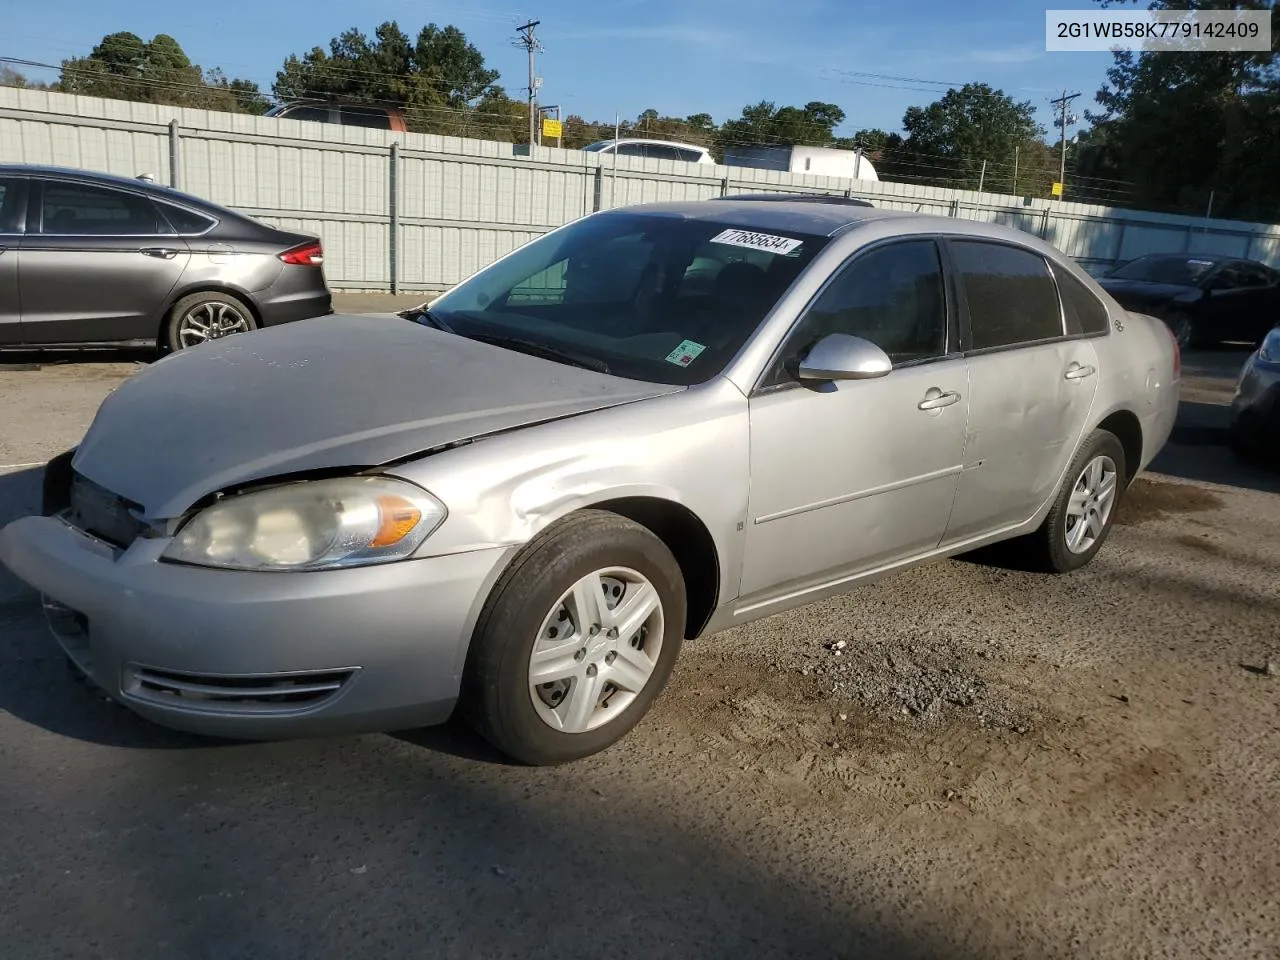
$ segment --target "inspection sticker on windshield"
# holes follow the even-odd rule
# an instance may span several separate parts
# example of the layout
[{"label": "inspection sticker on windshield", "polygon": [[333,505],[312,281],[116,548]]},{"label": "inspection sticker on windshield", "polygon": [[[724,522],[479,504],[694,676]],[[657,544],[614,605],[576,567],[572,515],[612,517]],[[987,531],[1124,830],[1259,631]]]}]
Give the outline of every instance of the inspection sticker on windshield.
[{"label": "inspection sticker on windshield", "polygon": [[682,342],[665,358],[667,362],[684,367],[688,366],[706,349],[705,345],[687,339]]},{"label": "inspection sticker on windshield", "polygon": [[785,255],[800,247],[803,241],[790,238],[753,232],[740,229],[727,229],[712,238],[710,242],[758,250],[778,254]]}]

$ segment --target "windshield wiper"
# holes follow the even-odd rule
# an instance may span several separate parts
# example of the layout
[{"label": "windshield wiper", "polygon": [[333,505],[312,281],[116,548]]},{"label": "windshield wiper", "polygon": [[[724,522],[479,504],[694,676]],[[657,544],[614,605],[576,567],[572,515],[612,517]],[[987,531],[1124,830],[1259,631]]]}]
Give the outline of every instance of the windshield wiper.
[{"label": "windshield wiper", "polygon": [[466,335],[469,339],[556,361],[563,362],[604,374],[611,374],[610,366],[603,360],[573,351],[520,338],[500,335],[475,333]]},{"label": "windshield wiper", "polygon": [[456,332],[449,324],[436,314],[434,314],[425,304],[397,312],[398,316],[447,333],[456,334]]}]

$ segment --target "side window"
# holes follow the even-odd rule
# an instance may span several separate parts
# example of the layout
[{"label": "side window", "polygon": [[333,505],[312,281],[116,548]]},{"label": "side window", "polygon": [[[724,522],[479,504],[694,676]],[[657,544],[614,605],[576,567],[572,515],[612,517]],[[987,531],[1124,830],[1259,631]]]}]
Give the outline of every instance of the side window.
[{"label": "side window", "polygon": [[173,232],[160,215],[156,206],[147,197],[94,186],[53,181],[44,183],[42,207],[42,232],[46,234],[71,235],[146,235],[169,234]]},{"label": "side window", "polygon": [[1241,263],[1238,268],[1241,279],[1241,286],[1252,288],[1267,286],[1271,283],[1271,277],[1268,270],[1264,266],[1248,263]]},{"label": "side window", "polygon": [[679,155],[678,159],[690,163],[700,163],[702,159],[703,154],[699,151],[688,149],[682,149],[677,151]]},{"label": "side window", "polygon": [[978,350],[1034,342],[1062,336],[1064,332],[1061,309],[1054,283],[1044,258],[1032,252],[997,243],[964,240],[951,242],[951,248],[969,310],[972,340],[970,348]]},{"label": "side window", "polygon": [[504,305],[615,304],[630,303],[652,258],[653,242],[637,234],[614,238],[597,247],[578,249],[542,270],[525,278],[511,288],[504,304],[495,303],[495,309],[501,309]]},{"label": "side window", "polygon": [[896,365],[937,358],[947,354],[947,315],[943,276],[937,245],[931,240],[897,242],[854,257],[835,277],[809,307],[790,336],[778,365],[766,380],[766,386],[791,380],[796,363],[819,339],[836,332],[865,338],[883,349]]},{"label": "side window", "polygon": [[344,106],[339,109],[340,124],[384,130],[389,130],[391,126],[389,115],[384,111],[356,107]]},{"label": "side window", "polygon": [[330,122],[330,116],[328,108],[312,106],[299,106],[288,108],[280,113],[280,117],[284,119],[318,122]]},{"label": "side window", "polygon": [[1066,270],[1055,266],[1054,275],[1057,280],[1063,306],[1067,335],[1089,335],[1103,333],[1109,329],[1109,320],[1105,309],[1099,300],[1078,280]]},{"label": "side window", "polygon": [[646,145],[634,143],[625,143],[617,146],[614,152],[619,156],[628,157],[648,157]]},{"label": "side window", "polygon": [[18,221],[18,205],[19,191],[16,181],[0,179],[0,233],[16,232]]},{"label": "side window", "polygon": [[1215,290],[1234,290],[1246,285],[1243,280],[1238,264],[1229,263],[1224,266],[1213,275],[1207,284],[1208,289]]},{"label": "side window", "polygon": [[566,285],[565,280],[568,260],[561,260],[528,277],[513,287],[507,297],[507,306],[559,304],[564,301]]},{"label": "side window", "polygon": [[211,228],[215,224],[214,220],[189,210],[162,202],[157,202],[165,218],[173,227],[177,233],[185,235],[200,234]]}]

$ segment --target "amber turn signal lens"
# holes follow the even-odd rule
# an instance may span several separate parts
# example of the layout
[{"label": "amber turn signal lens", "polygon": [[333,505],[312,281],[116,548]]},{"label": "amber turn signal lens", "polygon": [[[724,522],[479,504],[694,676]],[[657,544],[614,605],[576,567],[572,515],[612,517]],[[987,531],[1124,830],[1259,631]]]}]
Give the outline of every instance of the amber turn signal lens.
[{"label": "amber turn signal lens", "polygon": [[421,511],[409,501],[398,496],[386,495],[377,498],[380,515],[379,529],[368,547],[375,548],[388,547],[398,542],[411,533],[422,519]]}]

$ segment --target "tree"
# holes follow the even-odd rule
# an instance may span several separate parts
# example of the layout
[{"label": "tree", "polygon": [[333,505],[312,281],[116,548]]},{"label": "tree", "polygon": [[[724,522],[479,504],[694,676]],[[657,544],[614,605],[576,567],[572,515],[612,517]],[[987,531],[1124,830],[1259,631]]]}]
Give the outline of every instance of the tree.
[{"label": "tree", "polygon": [[845,112],[835,104],[813,101],[801,108],[789,106],[778,108],[772,101],[763,101],[743,108],[741,116],[723,124],[715,135],[715,150],[718,157],[723,158],[725,150],[740,146],[833,146],[836,139],[834,130],[845,118]]},{"label": "tree", "polygon": [[[1146,208],[1203,212],[1212,194],[1215,211],[1222,215],[1274,219],[1280,207],[1280,185],[1273,174],[1280,160],[1280,75],[1274,55],[1280,32],[1272,29],[1272,50],[1253,53],[1211,52],[1116,52],[1106,83],[1096,96],[1102,111],[1086,112],[1096,145],[1080,152],[1079,163],[1105,168],[1132,182],[1133,202]],[[1227,4],[1197,0],[1158,0],[1149,6],[1158,9],[1221,9],[1225,7],[1275,11],[1275,0]]]},{"label": "tree", "polygon": [[476,127],[483,118],[470,116],[468,112],[480,109],[506,114],[512,101],[495,84],[499,73],[485,67],[483,56],[455,26],[425,25],[412,43],[396,21],[386,21],[375,30],[372,41],[355,27],[330,40],[328,52],[317,46],[300,58],[292,54],[286,59],[273,84],[273,91],[280,100],[315,98],[369,101],[399,106],[405,110],[410,129],[425,132],[454,134]]},{"label": "tree", "polygon": [[198,65],[192,63],[176,39],[166,34],[158,34],[149,43],[129,31],[105,35],[88,56],[63,60],[57,89],[63,92],[102,97],[239,112],[264,112],[265,103],[255,83],[238,79],[228,81],[218,69],[206,76]]},{"label": "tree", "polygon": [[52,89],[53,85],[32,80],[22,73],[6,65],[0,64],[0,86],[45,90]]},{"label": "tree", "polygon": [[894,158],[902,178],[920,182],[974,189],[980,180],[983,160],[987,161],[987,172],[983,181],[984,191],[1012,190],[1012,172],[1015,149],[1037,142],[1044,132],[1034,119],[1034,108],[1030,101],[1019,102],[984,83],[969,83],[958,89],[950,89],[940,99],[925,107],[909,107],[904,116],[903,127],[908,135]]}]

